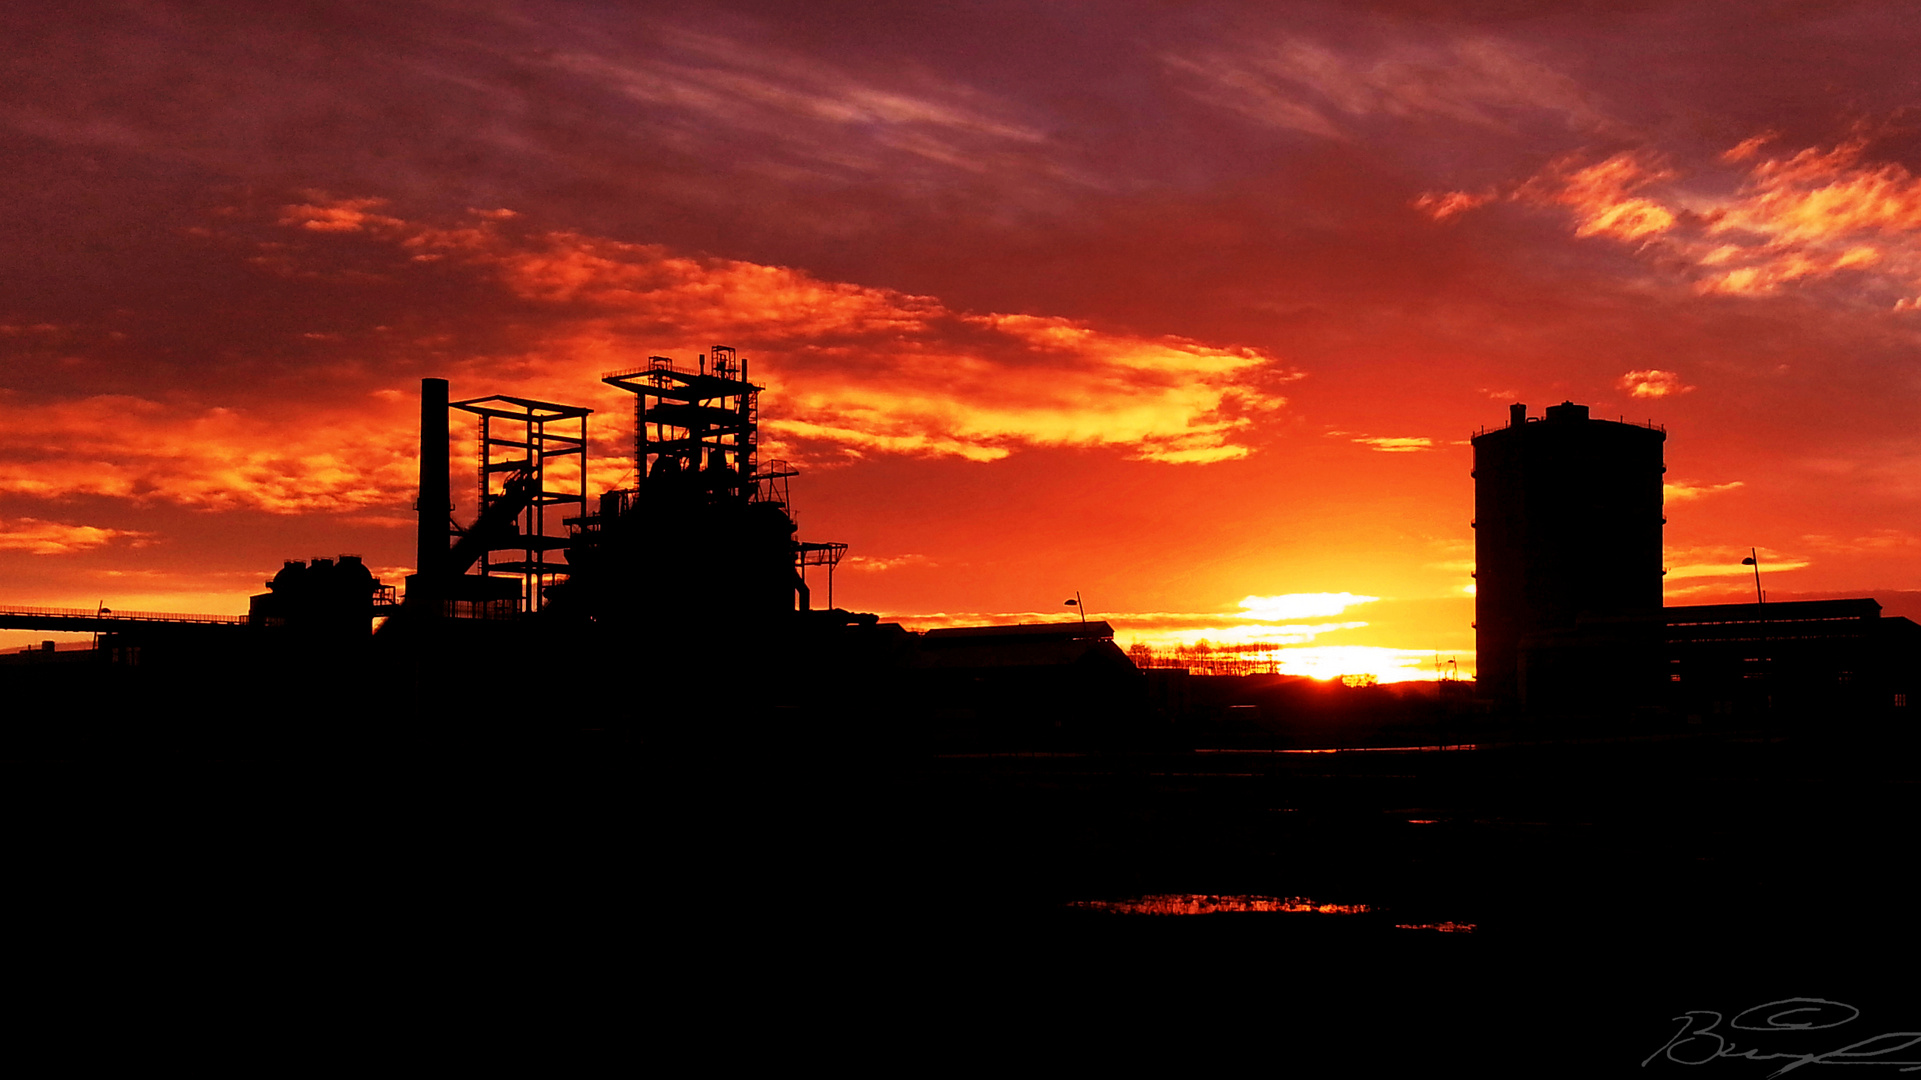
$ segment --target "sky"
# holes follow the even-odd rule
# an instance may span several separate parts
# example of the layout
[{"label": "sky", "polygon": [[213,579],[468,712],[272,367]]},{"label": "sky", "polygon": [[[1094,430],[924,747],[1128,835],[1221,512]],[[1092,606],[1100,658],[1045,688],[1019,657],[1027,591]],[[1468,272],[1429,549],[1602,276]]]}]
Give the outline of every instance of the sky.
[{"label": "sky", "polygon": [[[1269,643],[1286,671],[1402,678],[1473,659],[1471,434],[1565,399],[1666,430],[1668,604],[1752,599],[1751,547],[1771,598],[1874,595],[1890,614],[1921,616],[1921,66],[1921,23],[1881,3],[1408,3],[7,4],[0,16],[0,605],[238,613],[284,560],[356,552],[390,584],[412,570],[419,379],[446,377],[456,398],[509,393],[593,408],[590,487],[630,484],[631,398],[598,377],[663,354],[689,366],[715,343],[737,347],[762,395],[764,457],[789,460],[802,539],[849,543],[834,601],[915,627],[1072,618],[1075,592],[1124,644]],[[456,449],[456,514],[472,515],[469,452]],[[46,636],[0,631],[0,648]]]}]

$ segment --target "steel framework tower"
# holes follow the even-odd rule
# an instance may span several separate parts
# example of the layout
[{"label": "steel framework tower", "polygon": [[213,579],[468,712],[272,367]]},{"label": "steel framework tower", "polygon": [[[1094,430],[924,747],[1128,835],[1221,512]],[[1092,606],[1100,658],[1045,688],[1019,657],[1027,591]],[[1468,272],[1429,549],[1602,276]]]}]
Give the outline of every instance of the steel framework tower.
[{"label": "steel framework tower", "polygon": [[[547,507],[573,504],[583,516],[587,507],[587,419],[592,409],[508,396],[492,396],[448,403],[479,418],[476,457],[480,518],[486,518],[488,509],[510,502],[519,504],[514,532],[486,539],[478,558],[481,576],[507,575],[522,578],[520,608],[528,614],[540,610],[546,586],[568,573],[566,562],[549,562],[548,553],[566,548],[567,537],[548,535]],[[575,476],[555,475],[552,466],[570,458],[577,459],[578,471]],[[519,557],[496,561],[492,553],[499,551],[518,553]]]},{"label": "steel framework tower", "polygon": [[651,356],[646,367],[606,374],[601,381],[635,394],[635,460],[637,501],[644,505],[652,493],[649,487],[698,488],[707,502],[749,502],[756,493],[758,441],[758,394],[762,388],[747,381],[745,364],[731,347],[713,346],[711,368],[708,354],[702,354],[696,372],[679,372],[669,357]]},{"label": "steel framework tower", "polygon": [[803,576],[807,566],[827,566],[831,602],[833,570],[848,548],[844,543],[799,543],[790,513],[786,480],[798,474],[782,460],[759,464],[758,396],[762,388],[748,381],[746,365],[731,347],[715,345],[690,371],[679,370],[671,358],[652,355],[644,367],[607,373],[601,381],[635,394],[635,488],[603,495],[599,513],[573,520],[581,558],[604,564],[603,577],[619,573],[603,554],[613,546],[634,544],[642,562],[673,566],[672,574],[655,574],[626,588],[632,606],[681,613],[681,619],[710,618],[714,609],[771,613],[811,607],[811,592]]}]

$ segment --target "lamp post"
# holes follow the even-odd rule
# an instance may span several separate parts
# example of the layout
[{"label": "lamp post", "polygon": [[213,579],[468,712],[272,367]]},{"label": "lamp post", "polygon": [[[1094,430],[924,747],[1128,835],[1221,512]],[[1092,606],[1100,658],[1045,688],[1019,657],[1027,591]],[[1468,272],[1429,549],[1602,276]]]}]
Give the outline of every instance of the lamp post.
[{"label": "lamp post", "polygon": [[1766,710],[1772,712],[1772,656],[1764,606],[1765,596],[1760,584],[1758,554],[1757,549],[1751,547],[1751,556],[1742,560],[1743,565],[1754,566],[1754,572],[1758,613],[1761,626],[1763,677],[1765,697],[1764,702]]},{"label": "lamp post", "polygon": [[1072,606],[1076,607],[1083,625],[1086,623],[1084,606],[1081,601],[1079,592],[1076,591],[1074,598],[1063,601],[1064,606]]}]

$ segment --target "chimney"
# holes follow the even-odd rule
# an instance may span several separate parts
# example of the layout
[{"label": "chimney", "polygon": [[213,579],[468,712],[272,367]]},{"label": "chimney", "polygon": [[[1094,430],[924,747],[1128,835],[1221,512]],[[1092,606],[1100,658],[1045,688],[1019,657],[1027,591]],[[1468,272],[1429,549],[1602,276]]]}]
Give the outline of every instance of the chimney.
[{"label": "chimney", "polygon": [[445,379],[423,378],[421,385],[421,410],[418,497],[417,571],[421,585],[438,578],[448,553],[448,516],[451,509],[449,480],[448,427],[449,384]]},{"label": "chimney", "polygon": [[1526,422],[1526,405],[1520,403],[1510,404],[1510,426],[1519,427]]}]

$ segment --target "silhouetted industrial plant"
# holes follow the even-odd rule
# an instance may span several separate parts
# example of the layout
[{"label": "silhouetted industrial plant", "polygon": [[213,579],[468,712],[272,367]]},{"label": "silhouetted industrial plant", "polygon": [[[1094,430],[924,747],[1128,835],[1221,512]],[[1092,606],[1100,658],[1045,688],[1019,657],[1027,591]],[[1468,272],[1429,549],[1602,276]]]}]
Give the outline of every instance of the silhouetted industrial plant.
[{"label": "silhouetted industrial plant", "polygon": [[[101,647],[88,652],[113,675],[101,693],[184,693],[219,684],[270,702],[282,713],[352,720],[395,712],[420,721],[536,725],[561,701],[574,722],[659,729],[764,722],[827,709],[860,722],[919,714],[932,735],[980,745],[1110,737],[1135,730],[1147,709],[1142,676],[1116,645],[1105,621],[912,632],[832,605],[834,572],[848,545],[801,540],[789,509],[793,467],[759,458],[759,394],[735,350],[717,345],[687,369],[662,356],[602,380],[635,396],[632,487],[589,492],[589,408],[504,395],[452,400],[446,380],[421,380],[417,565],[398,597],[353,555],[286,563],[243,617],[23,610],[0,613],[0,626],[95,632]],[[454,512],[449,447],[453,412],[475,417],[474,513],[463,522]],[[73,664],[44,661],[40,651],[15,674],[54,694]],[[450,709],[454,687],[484,688],[483,702]]]},{"label": "silhouetted industrial plant", "polygon": [[[1475,1010],[1543,955],[1599,971],[1632,946],[1695,959],[1712,940],[1724,965],[1782,938],[1776,905],[1737,906],[1778,888],[1781,865],[1848,867],[1858,896],[1887,897],[1880,924],[1906,925],[1904,890],[1872,875],[1912,837],[1915,741],[1907,710],[1921,628],[1865,599],[1662,607],[1662,428],[1598,420],[1570,401],[1474,437],[1481,678],[1402,682],[1283,675],[1272,645],[1118,648],[1109,622],[1076,616],[1033,624],[910,629],[834,605],[833,573],[848,545],[800,538],[792,510],[794,468],[761,456],[759,388],[732,350],[717,346],[688,366],[660,356],[603,378],[635,401],[631,485],[592,491],[590,408],[513,396],[453,398],[442,379],[421,381],[416,571],[396,590],[353,555],[286,562],[241,615],[11,609],[0,626],[93,632],[95,647],[0,656],[7,710],[0,759],[40,782],[29,821],[69,802],[63,762],[112,778],[107,832],[188,792],[212,792],[205,831],[252,830],[211,876],[227,894],[255,896],[258,854],[301,836],[348,853],[340,878],[367,896],[388,897],[400,872],[438,900],[425,924],[502,887],[501,846],[516,837],[530,852],[511,873],[557,912],[532,921],[521,904],[458,938],[461,951],[516,921],[588,926],[587,956],[633,923],[670,928],[718,912],[698,948],[766,924],[765,908],[820,941],[834,970],[861,933],[918,967],[929,953],[1010,939],[1051,966],[1035,1016],[1054,1016],[1056,967],[1112,972],[1080,995],[1096,1002],[1156,953],[1182,996],[1194,953],[1287,957],[1291,995],[1315,997],[1330,976],[1356,975],[1340,1001],[1370,1002],[1383,966],[1412,955],[1423,967],[1408,991],[1424,1016],[1437,1007],[1432,987],[1481,976]],[[473,496],[454,499],[454,418],[473,418]],[[1150,913],[1217,919],[1196,939],[1124,922]],[[435,860],[459,836],[476,868],[463,880]],[[1747,911],[1718,940],[1682,915]],[[1658,902],[1621,904],[1643,882],[1659,882]],[[299,890],[318,877],[296,843]],[[1448,1030],[1474,1033],[1487,1017],[1464,1013]],[[415,927],[374,903],[369,920]],[[151,844],[170,860],[181,828]],[[1816,952],[1881,956],[1862,943]]]},{"label": "silhouetted industrial plant", "polygon": [[[417,566],[398,594],[352,555],[285,563],[243,617],[20,609],[0,613],[0,627],[93,631],[98,646],[75,655],[40,648],[3,664],[25,697],[57,698],[83,677],[97,700],[140,701],[222,687],[290,716],[332,722],[403,716],[422,722],[539,726],[560,702],[574,722],[660,733],[722,724],[757,730],[804,722],[935,747],[1185,746],[1208,742],[1442,742],[1513,721],[1598,720],[1617,730],[1710,723],[1839,705],[1859,714],[1906,708],[1921,629],[1866,599],[1663,608],[1663,428],[1592,419],[1587,407],[1564,401],[1536,420],[1516,403],[1505,427],[1475,433],[1478,680],[1383,687],[1358,678],[1327,686],[1210,654],[1121,652],[1104,620],[914,631],[834,605],[834,572],[848,545],[800,539],[790,508],[793,467],[760,457],[760,388],[735,350],[717,345],[686,367],[660,355],[601,380],[633,395],[632,487],[589,491],[590,408],[504,395],[452,400],[444,379],[421,380]],[[472,515],[454,513],[450,415],[474,418]],[[480,688],[481,700],[454,709],[453,688]]]}]

